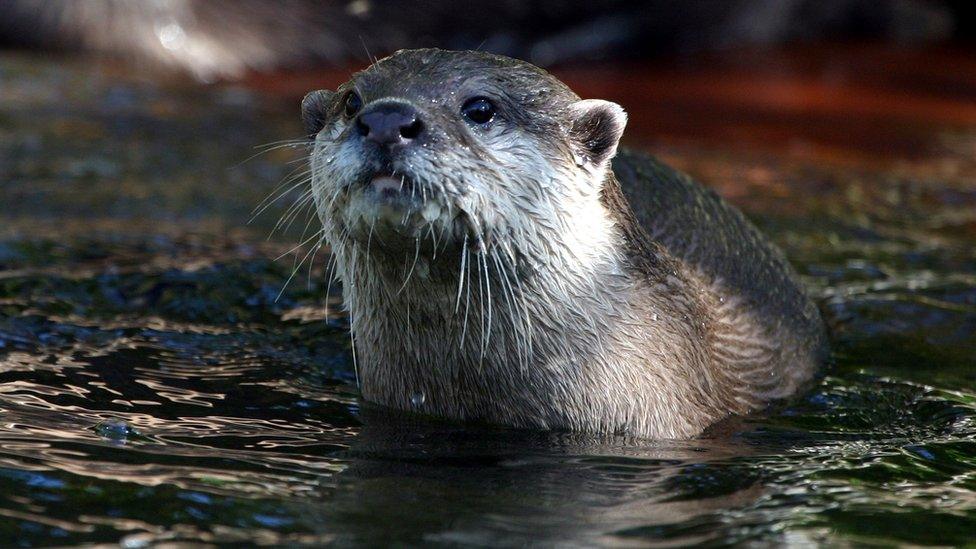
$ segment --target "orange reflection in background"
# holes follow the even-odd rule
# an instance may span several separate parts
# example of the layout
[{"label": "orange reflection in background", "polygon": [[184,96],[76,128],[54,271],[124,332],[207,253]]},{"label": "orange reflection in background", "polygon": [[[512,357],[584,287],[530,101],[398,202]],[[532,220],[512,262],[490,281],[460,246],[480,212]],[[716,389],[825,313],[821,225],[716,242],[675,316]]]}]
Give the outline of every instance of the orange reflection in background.
[{"label": "orange reflection in background", "polygon": [[[869,167],[886,164],[895,159],[917,161],[939,152],[941,134],[976,130],[976,56],[962,49],[904,49],[871,45],[835,45],[772,50],[729,51],[700,57],[642,65],[583,65],[557,68],[552,71],[583,97],[609,98],[623,105],[631,116],[626,139],[632,145],[644,147],[688,143],[715,144],[727,149],[737,147],[805,160]],[[299,99],[309,89],[333,87],[346,80],[353,69],[252,75],[247,85],[284,97]]]}]

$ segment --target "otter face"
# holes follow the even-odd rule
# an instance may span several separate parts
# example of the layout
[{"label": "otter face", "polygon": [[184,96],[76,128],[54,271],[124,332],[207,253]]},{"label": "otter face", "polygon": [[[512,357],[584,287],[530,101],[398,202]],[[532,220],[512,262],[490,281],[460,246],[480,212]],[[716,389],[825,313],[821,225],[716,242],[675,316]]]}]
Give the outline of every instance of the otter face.
[{"label": "otter face", "polygon": [[619,106],[605,101],[583,101],[550,74],[528,63],[484,53],[431,50],[401,51],[356,74],[336,91],[314,91],[304,98],[302,112],[308,133],[315,138],[311,161],[313,193],[326,236],[335,249],[350,242],[381,250],[435,254],[469,245],[482,248],[498,241],[525,254],[548,239],[552,230],[586,232],[589,216],[599,215],[599,191],[627,118]]}]

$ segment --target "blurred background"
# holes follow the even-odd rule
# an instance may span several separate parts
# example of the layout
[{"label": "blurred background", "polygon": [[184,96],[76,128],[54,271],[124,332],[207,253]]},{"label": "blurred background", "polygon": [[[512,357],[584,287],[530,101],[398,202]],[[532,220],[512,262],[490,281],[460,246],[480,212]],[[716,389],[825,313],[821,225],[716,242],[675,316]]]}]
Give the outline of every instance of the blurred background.
[{"label": "blurred background", "polygon": [[[217,544],[476,544],[487,545],[716,544],[968,544],[976,526],[976,25],[962,0],[495,1],[295,0],[0,0],[0,546],[201,541]],[[308,175],[297,105],[307,90],[335,87],[374,59],[401,47],[475,48],[520,57],[548,68],[583,97],[616,100],[630,113],[624,144],[660,157],[733,201],[783,249],[811,289],[830,328],[835,364],[810,392],[759,417],[747,418],[726,438],[649,444],[443,427],[386,430],[361,414],[339,286],[327,283],[328,250],[313,246],[317,222],[304,201]]]},{"label": "blurred background", "polygon": [[[182,152],[183,160],[159,172],[218,170],[237,163],[216,154],[251,156],[242,149],[297,136],[297,129],[286,124],[265,135],[245,136],[219,130],[248,123],[260,111],[289,111],[307,90],[336,86],[373,59],[400,48],[429,47],[481,49],[522,58],[551,69],[582,96],[619,101],[630,114],[627,143],[656,151],[687,170],[726,171],[708,174],[707,180],[731,193],[743,193],[752,185],[785,185],[782,176],[763,182],[757,163],[744,178],[731,158],[717,164],[691,166],[722,150],[746,155],[771,154],[780,159],[901,173],[945,169],[970,160],[960,136],[976,122],[976,24],[964,15],[967,2],[947,0],[704,0],[695,2],[635,1],[504,1],[463,6],[448,0],[401,1],[389,0],[318,1],[126,0],[0,0],[0,46],[7,51],[2,92],[8,118],[26,117],[32,123],[20,129],[37,132],[44,116],[57,116],[59,127],[95,110],[139,132],[137,116],[162,101],[147,124],[163,124],[205,106],[164,104],[180,94],[144,98],[155,86],[222,97],[218,106],[191,118],[212,133],[180,141],[181,148],[221,140],[220,147]],[[96,215],[115,202],[115,191],[99,198],[87,215]],[[147,144],[172,152],[161,134]],[[38,80],[18,69],[50,72]],[[107,158],[98,168],[107,171],[120,160]],[[105,189],[116,188],[120,181],[100,178]],[[249,182],[260,189],[267,176]]]},{"label": "blurred background", "polygon": [[400,48],[437,47],[453,49],[479,49],[519,57],[544,66],[562,62],[644,60],[673,54],[686,55],[711,50],[757,46],[767,49],[789,44],[865,40],[912,46],[973,38],[974,23],[963,16],[969,3],[958,0],[706,0],[679,3],[656,0],[612,0],[596,3],[570,0],[523,2],[510,0],[463,5],[443,0],[359,0],[345,1],[285,0],[273,3],[256,0],[152,0],[140,3],[121,0],[6,0],[0,36],[8,45],[98,51],[184,69],[203,79],[241,76],[245,71],[317,66],[341,66],[361,60],[364,48],[380,56]]}]

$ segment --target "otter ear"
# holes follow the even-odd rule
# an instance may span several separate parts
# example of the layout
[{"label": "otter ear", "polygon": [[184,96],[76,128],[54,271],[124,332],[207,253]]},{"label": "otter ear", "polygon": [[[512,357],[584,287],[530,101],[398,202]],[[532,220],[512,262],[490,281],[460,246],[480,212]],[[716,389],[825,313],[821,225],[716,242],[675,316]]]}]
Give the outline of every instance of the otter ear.
[{"label": "otter ear", "polygon": [[303,99],[301,105],[301,115],[307,136],[311,138],[321,131],[325,125],[329,104],[336,93],[328,90],[318,90],[308,93]]},{"label": "otter ear", "polygon": [[618,144],[627,122],[627,115],[621,106],[612,102],[601,100],[581,100],[572,104],[570,108],[572,119],[572,124],[570,132],[578,153],[582,155],[584,161],[599,169],[603,168],[616,153]]}]

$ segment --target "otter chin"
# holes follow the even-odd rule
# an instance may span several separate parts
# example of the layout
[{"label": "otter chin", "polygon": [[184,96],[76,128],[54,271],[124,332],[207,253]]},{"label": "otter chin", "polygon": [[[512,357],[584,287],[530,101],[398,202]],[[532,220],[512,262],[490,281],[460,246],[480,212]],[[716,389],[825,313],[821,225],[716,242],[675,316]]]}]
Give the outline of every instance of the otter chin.
[{"label": "otter chin", "polygon": [[350,318],[361,397],[378,405],[457,420],[652,438],[689,438],[729,415],[749,413],[794,393],[814,376],[827,357],[825,326],[785,257],[744,216],[711,191],[647,155],[617,149],[627,121],[623,108],[609,101],[582,99],[552,75],[526,62],[486,53],[428,49],[400,51],[355,74],[335,91],[314,91],[303,100],[302,116],[312,143],[310,159],[312,190],[325,241],[330,244]]}]

